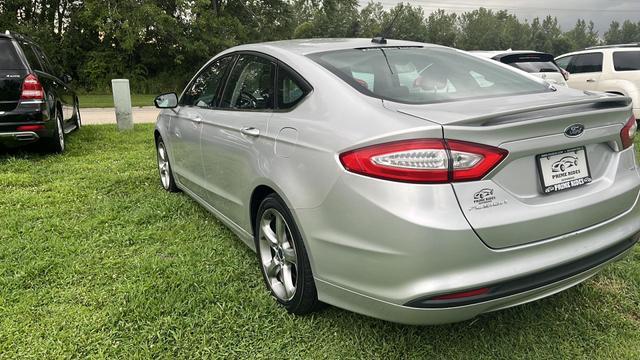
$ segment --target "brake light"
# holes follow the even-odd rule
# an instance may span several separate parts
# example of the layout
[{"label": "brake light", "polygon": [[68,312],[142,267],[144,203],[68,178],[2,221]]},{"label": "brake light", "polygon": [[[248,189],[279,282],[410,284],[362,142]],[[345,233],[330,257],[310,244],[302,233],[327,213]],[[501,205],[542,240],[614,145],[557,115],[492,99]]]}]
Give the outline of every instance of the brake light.
[{"label": "brake light", "polygon": [[43,130],[45,126],[41,125],[24,125],[22,126],[18,126],[16,130],[19,131],[36,131]]},{"label": "brake light", "polygon": [[45,96],[44,95],[44,90],[38,78],[35,74],[28,74],[25,78],[23,82],[20,100],[44,100]]},{"label": "brake light", "polygon": [[479,144],[454,140],[428,139],[416,139],[388,143],[371,146],[346,152],[340,155],[340,161],[347,171],[367,176],[395,181],[418,183],[441,183],[480,180],[505,158],[508,153],[506,150]]},{"label": "brake light", "polygon": [[635,116],[632,115],[621,131],[620,133],[623,146],[623,149],[627,149],[633,145],[634,139],[637,133],[638,125]]},{"label": "brake light", "polygon": [[449,294],[438,296],[432,298],[429,300],[450,300],[466,298],[478,296],[487,294],[490,292],[490,288],[482,288],[478,289],[464,292]]}]

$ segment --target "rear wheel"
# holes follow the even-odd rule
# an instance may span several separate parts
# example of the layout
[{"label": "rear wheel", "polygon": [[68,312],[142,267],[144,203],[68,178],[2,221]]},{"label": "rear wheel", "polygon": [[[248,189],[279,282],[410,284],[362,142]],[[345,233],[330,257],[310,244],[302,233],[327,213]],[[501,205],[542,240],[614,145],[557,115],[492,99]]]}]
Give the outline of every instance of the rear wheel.
[{"label": "rear wheel", "polygon": [[60,111],[56,111],[55,126],[53,134],[51,138],[46,140],[45,143],[46,150],[53,153],[63,153],[65,149],[65,137],[62,120],[62,115]]},{"label": "rear wheel", "polygon": [[288,312],[299,315],[310,313],[320,308],[322,304],[318,299],[312,272],[304,244],[294,221],[288,209],[280,197],[275,194],[271,194],[264,199],[259,207],[256,219],[254,240],[256,245],[257,255],[263,277],[268,289],[275,298]]},{"label": "rear wheel", "polygon": [[172,171],[168,154],[164,143],[162,138],[158,138],[156,142],[157,152],[157,159],[160,178],[161,184],[166,191],[173,192],[178,192],[179,190],[176,184]]}]

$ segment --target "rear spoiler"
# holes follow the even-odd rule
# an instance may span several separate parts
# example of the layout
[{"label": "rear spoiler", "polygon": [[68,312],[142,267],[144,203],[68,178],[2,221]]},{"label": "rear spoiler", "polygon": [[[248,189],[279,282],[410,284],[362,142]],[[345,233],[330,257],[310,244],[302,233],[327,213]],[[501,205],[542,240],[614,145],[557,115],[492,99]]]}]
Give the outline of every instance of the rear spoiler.
[{"label": "rear spoiler", "polygon": [[513,110],[491,113],[484,115],[462,119],[448,124],[448,125],[489,126],[500,125],[500,123],[509,122],[510,118],[521,114],[545,111],[557,109],[564,109],[572,107],[588,106],[592,107],[590,110],[593,110],[593,107],[605,108],[611,108],[628,107],[630,110],[632,101],[630,97],[606,94],[595,98],[591,98],[568,101],[564,101],[560,103],[544,104],[525,107]]}]

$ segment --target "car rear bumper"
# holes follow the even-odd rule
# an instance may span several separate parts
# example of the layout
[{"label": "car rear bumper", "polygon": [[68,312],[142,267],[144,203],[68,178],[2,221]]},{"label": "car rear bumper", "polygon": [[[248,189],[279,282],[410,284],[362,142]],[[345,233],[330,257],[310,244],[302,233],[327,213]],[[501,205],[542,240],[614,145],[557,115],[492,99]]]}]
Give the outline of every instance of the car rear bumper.
[{"label": "car rear bumper", "polygon": [[[4,112],[0,112],[0,145],[7,147],[16,147],[35,142],[42,138],[48,138],[53,136],[55,128],[55,122],[49,121],[48,110],[46,103],[34,103],[32,104],[22,104],[12,111]],[[20,126],[30,126],[33,125],[41,125],[42,129],[30,131],[22,130]]]},{"label": "car rear bumper", "polygon": [[[541,241],[502,249],[493,249],[485,245],[471,228],[462,213],[451,185],[417,185],[388,182],[346,173],[340,178],[321,206],[309,209],[294,209],[311,260],[320,300],[350,310],[390,321],[414,324],[432,324],[465,320],[485,312],[515,305],[553,294],[583,281],[607,263],[621,256],[628,250],[600,259],[574,271],[560,271],[564,265],[579,262],[636,236],[640,230],[640,170],[636,170],[637,178],[629,192],[636,200],[627,211],[595,225]],[[545,273],[552,274],[543,281],[532,281],[530,286],[502,293],[499,298],[488,298],[476,303],[454,306],[424,308],[416,307],[416,301],[442,295],[513,283],[519,279],[532,279]]]},{"label": "car rear bumper", "polygon": [[628,249],[608,260],[582,272],[552,283],[514,294],[477,303],[452,307],[426,308],[419,308],[387,302],[368,296],[316,279],[316,284],[323,301],[348,310],[388,321],[412,325],[431,325],[463,321],[470,319],[482,314],[520,305],[550,296],[577,285],[595,275],[607,265],[621,259],[633,249]]},{"label": "car rear bumper", "polygon": [[40,138],[36,132],[30,131],[21,131],[19,132],[10,132],[0,133],[0,141],[3,145],[11,147],[12,146],[17,146],[30,143],[36,141]]}]

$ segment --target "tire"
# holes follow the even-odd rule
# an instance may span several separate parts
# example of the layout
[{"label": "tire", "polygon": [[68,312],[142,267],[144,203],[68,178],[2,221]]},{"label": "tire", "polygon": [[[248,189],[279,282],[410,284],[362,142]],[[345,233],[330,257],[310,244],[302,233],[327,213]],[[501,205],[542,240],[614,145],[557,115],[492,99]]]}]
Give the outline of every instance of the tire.
[{"label": "tire", "polygon": [[269,194],[261,203],[257,212],[254,235],[257,256],[265,285],[275,300],[290,313],[298,315],[308,314],[320,309],[323,305],[318,299],[312,272],[307,253],[301,236],[290,212],[280,197],[275,194]]},{"label": "tire", "polygon": [[176,184],[173,174],[167,150],[162,138],[158,138],[156,142],[156,148],[158,168],[159,172],[160,180],[161,185],[166,191],[175,193],[180,191]]},{"label": "tire", "polygon": [[80,130],[80,129],[82,125],[81,116],[79,108],[79,103],[77,99],[76,100],[74,107],[74,120],[76,127],[76,131]]},{"label": "tire", "polygon": [[56,120],[55,118],[56,125],[53,134],[51,138],[45,140],[45,148],[47,152],[54,153],[63,153],[65,149],[65,136],[63,127],[62,116],[61,112],[58,109],[56,112]]}]

